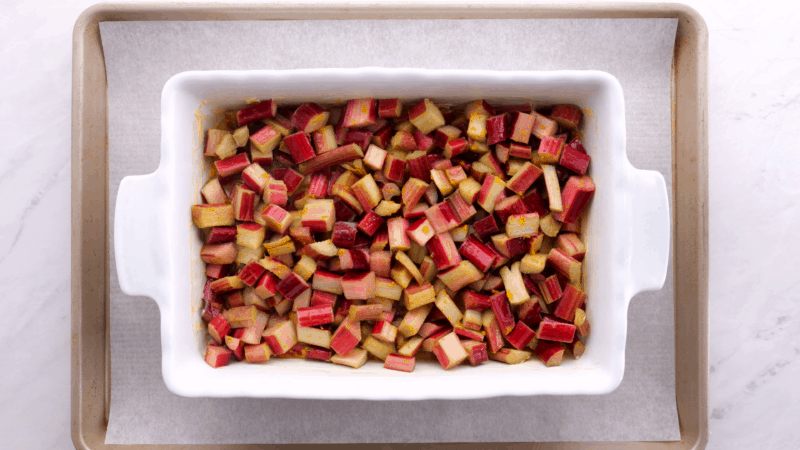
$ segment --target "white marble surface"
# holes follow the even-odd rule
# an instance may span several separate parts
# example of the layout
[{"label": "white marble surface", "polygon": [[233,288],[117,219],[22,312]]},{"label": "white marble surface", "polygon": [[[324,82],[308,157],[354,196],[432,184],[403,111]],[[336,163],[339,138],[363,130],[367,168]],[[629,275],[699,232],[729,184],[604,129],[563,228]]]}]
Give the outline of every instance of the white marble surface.
[{"label": "white marble surface", "polygon": [[[702,14],[710,31],[710,282],[710,449],[755,448],[800,449],[800,343],[800,276],[800,240],[794,237],[800,219],[800,144],[800,35],[796,23],[800,8],[797,2],[767,2],[692,0],[686,2]],[[4,87],[0,111],[0,132],[7,137],[0,149],[0,191],[3,195],[4,214],[0,215],[0,283],[5,290],[6,316],[0,335],[3,339],[0,400],[0,448],[71,448],[69,413],[70,164],[71,30],[78,15],[94,2],[45,0],[38,2],[0,2],[0,59],[4,67],[0,79]]]}]

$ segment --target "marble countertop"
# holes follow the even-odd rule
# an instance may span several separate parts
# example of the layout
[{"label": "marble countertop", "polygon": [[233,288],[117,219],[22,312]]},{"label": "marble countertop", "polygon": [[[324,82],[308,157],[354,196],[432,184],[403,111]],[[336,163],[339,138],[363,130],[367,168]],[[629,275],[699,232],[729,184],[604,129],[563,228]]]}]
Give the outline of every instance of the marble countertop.
[{"label": "marble countertop", "polygon": [[[751,1],[688,0],[705,19],[710,32],[709,160],[710,222],[710,449],[753,448],[800,449],[800,383],[800,308],[799,297],[800,239],[794,238],[800,216],[800,135],[800,36],[796,24],[800,3],[768,1],[754,8]],[[38,2],[0,2],[0,53],[5,66],[0,78],[5,88],[0,109],[2,131],[7,137],[0,149],[0,192],[4,193],[6,213],[0,216],[0,284],[6,286],[5,300],[11,314],[0,334],[6,343],[0,351],[2,389],[0,396],[0,448],[70,448],[70,161],[71,57],[72,27],[81,12],[95,2],[42,0]]]}]

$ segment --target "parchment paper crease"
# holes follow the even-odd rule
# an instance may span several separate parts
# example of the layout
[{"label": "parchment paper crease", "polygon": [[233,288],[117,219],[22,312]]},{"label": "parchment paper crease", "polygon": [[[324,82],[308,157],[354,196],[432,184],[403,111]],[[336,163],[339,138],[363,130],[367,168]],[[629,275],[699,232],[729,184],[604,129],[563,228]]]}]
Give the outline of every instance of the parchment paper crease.
[{"label": "parchment paper crease", "polygon": [[[160,98],[163,85],[174,74],[189,70],[238,69],[280,69],[366,66],[518,70],[597,69],[616,75],[623,87],[626,105],[628,156],[635,167],[661,171],[671,192],[670,74],[677,19],[588,19],[572,20],[305,21],[223,22],[106,22],[100,24],[108,77],[111,227],[119,182],[124,176],[150,173],[158,167],[160,152]],[[111,267],[111,335],[112,395],[106,444],[134,444],[357,442],[571,441],[674,440],[680,439],[675,399],[672,265],[663,290],[638,296],[630,303],[625,380],[615,392],[604,396],[530,397],[456,401],[391,402],[246,399],[190,399],[172,395],[162,382],[158,307],[151,299],[129,297],[120,292],[114,263]]]}]

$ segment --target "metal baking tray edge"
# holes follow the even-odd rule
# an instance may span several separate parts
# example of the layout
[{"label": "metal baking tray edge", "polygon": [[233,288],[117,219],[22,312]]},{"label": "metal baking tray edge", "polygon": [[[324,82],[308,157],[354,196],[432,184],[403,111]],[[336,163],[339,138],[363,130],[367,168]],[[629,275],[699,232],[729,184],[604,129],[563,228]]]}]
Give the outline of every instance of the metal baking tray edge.
[{"label": "metal baking tray edge", "polygon": [[[292,5],[164,3],[118,3],[92,5],[76,21],[73,34],[72,113],[72,287],[71,424],[73,444],[79,449],[145,449],[150,445],[105,445],[110,395],[108,187],[107,85],[99,23],[106,21],[406,19],[551,18],[679,18],[672,69],[673,240],[675,301],[676,395],[682,440],[666,442],[585,442],[503,443],[504,448],[545,450],[592,449],[702,450],[706,446],[708,434],[708,34],[704,20],[695,10],[683,4],[657,3],[486,4],[464,3],[454,9],[452,4],[356,4],[344,5],[314,4]],[[487,443],[444,443],[436,444],[393,444],[394,448],[451,450],[485,448]],[[162,445],[166,449],[277,449],[279,445]],[[302,448],[323,447],[327,449],[384,449],[387,444],[302,444]]]}]

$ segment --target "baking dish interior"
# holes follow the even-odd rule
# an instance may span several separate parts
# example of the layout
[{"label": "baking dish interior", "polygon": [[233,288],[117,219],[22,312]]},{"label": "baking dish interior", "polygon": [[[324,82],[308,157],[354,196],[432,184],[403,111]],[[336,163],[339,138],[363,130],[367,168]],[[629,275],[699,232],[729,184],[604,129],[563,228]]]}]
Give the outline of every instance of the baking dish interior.
[{"label": "baking dish interior", "polygon": [[[318,69],[283,71],[240,71],[186,72],[176,75],[165,85],[162,101],[162,165],[170,181],[166,194],[169,207],[167,229],[171,241],[169,298],[161,305],[164,380],[172,391],[185,396],[228,396],[381,399],[474,398],[504,395],[561,394],[600,394],[612,391],[621,382],[624,366],[627,302],[628,185],[624,170],[625,154],[624,102],[618,81],[608,73],[591,71],[519,72],[361,68],[357,69]],[[359,370],[327,363],[290,359],[274,359],[263,365],[236,364],[213,370],[204,363],[205,339],[201,294],[205,279],[203,262],[199,258],[203,235],[192,225],[188,211],[191,205],[201,202],[199,190],[208,178],[208,163],[202,155],[204,132],[214,125],[215,118],[222,110],[242,108],[246,99],[276,99],[280,105],[312,101],[325,105],[343,104],[346,99],[366,97],[385,98],[399,97],[408,103],[424,98],[455,104],[483,98],[493,105],[529,102],[536,104],[570,103],[580,106],[584,111],[583,142],[592,159],[590,173],[598,188],[583,224],[587,253],[584,265],[587,312],[592,328],[583,357],[579,361],[566,356],[560,367],[547,368],[535,358],[520,365],[506,365],[495,361],[443,371],[436,361],[418,361],[414,373],[408,374],[383,369],[380,363],[371,361]]]}]

